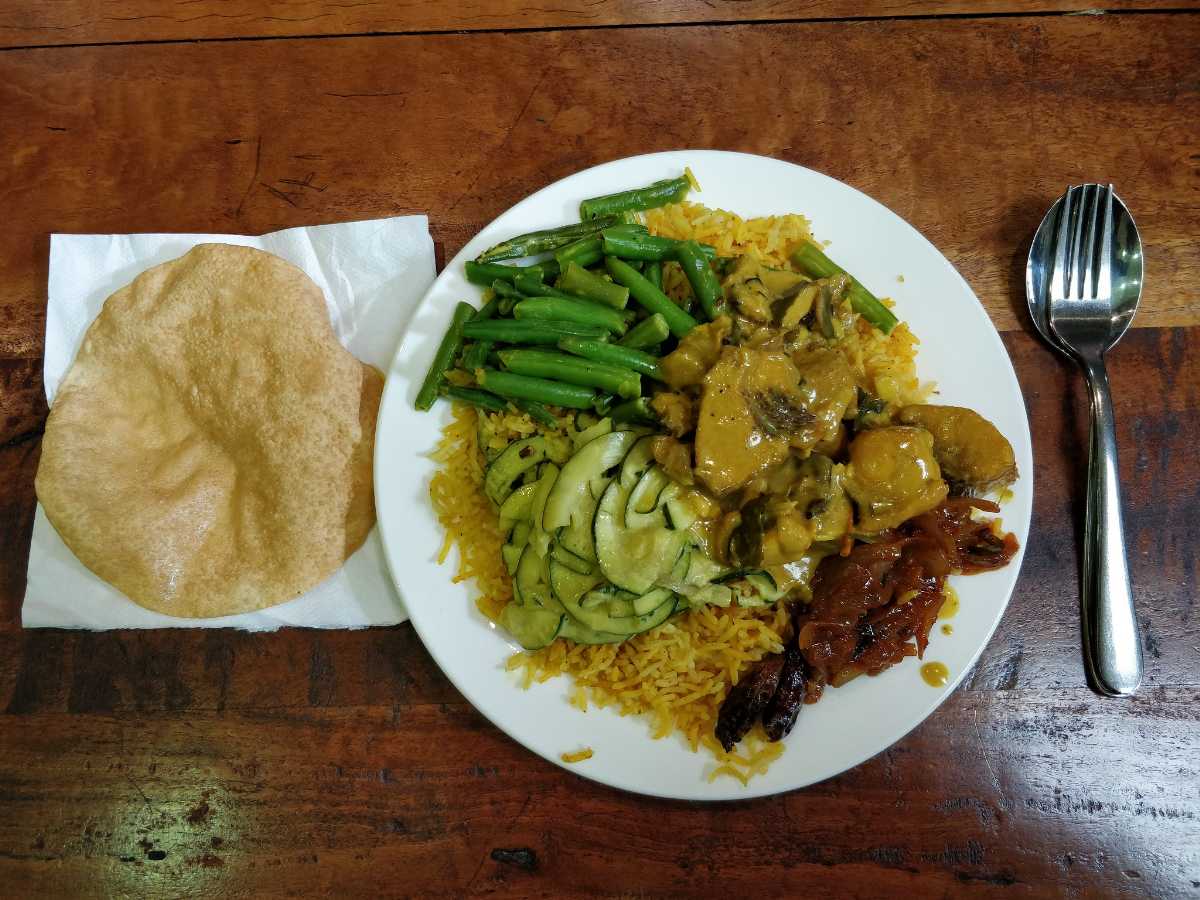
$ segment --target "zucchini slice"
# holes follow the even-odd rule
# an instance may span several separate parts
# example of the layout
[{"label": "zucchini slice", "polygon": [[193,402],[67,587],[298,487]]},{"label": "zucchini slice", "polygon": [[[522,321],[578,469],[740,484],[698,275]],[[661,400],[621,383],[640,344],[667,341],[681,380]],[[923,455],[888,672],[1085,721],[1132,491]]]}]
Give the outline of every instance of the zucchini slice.
[{"label": "zucchini slice", "polygon": [[550,555],[552,559],[576,573],[583,575],[591,575],[595,569],[594,564],[572,552],[560,543],[556,543],[551,546]]},{"label": "zucchini slice", "polygon": [[558,636],[567,618],[561,611],[521,605],[511,600],[502,610],[499,619],[499,624],[526,650],[536,650],[548,645]]},{"label": "zucchini slice", "polygon": [[548,562],[549,578],[550,587],[555,601],[568,611],[578,604],[581,598],[599,586],[604,580],[598,572],[583,574],[574,571],[551,557]]},{"label": "zucchini slice", "polygon": [[595,631],[566,616],[562,624],[559,636],[580,644],[587,644],[591,645],[617,643],[625,641],[628,636]]},{"label": "zucchini slice", "polygon": [[530,519],[533,502],[539,481],[523,485],[514,491],[500,504],[499,515],[499,524],[502,532],[507,533],[519,522]]},{"label": "zucchini slice", "polygon": [[498,507],[514,492],[515,482],[531,469],[543,462],[546,457],[545,437],[538,435],[512,443],[492,461],[487,470],[484,483],[485,493]]},{"label": "zucchini slice", "polygon": [[616,586],[638,595],[644,594],[669,575],[687,541],[686,533],[668,530],[664,524],[641,527],[627,527],[626,516],[631,494],[653,463],[650,438],[645,438],[631,449],[623,464],[620,476],[607,487],[596,511],[593,528],[597,560],[606,578]]},{"label": "zucchini slice", "polygon": [[609,432],[594,439],[577,452],[563,467],[548,497],[542,517],[542,526],[545,533],[557,535],[561,544],[574,554],[590,562],[596,558],[592,535],[592,521],[599,498],[612,479],[612,469],[620,464],[639,437],[635,432]]}]

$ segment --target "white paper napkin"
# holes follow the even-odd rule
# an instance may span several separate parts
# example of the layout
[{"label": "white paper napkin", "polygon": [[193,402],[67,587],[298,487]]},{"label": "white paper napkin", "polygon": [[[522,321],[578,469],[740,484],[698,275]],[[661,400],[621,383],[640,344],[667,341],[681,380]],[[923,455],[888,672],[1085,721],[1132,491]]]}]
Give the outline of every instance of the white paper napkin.
[{"label": "white paper napkin", "polygon": [[[44,377],[47,400],[51,402],[86,332],[106,298],[148,268],[180,256],[198,243],[219,242],[249,246],[271,252],[302,268],[323,291],[336,335],[355,356],[387,372],[404,324],[435,276],[434,250],[425,216],[411,216],[282,230],[261,237],[203,234],[51,235]],[[395,624],[408,619],[386,569],[377,527],[362,546],[332,577],[297,599],[258,612],[211,619],[176,619],[140,607],[86,569],[63,542],[38,505],[34,526],[22,618],[23,626],[95,629],[185,627],[231,627],[248,630],[273,630],[280,627],[347,628]]]}]

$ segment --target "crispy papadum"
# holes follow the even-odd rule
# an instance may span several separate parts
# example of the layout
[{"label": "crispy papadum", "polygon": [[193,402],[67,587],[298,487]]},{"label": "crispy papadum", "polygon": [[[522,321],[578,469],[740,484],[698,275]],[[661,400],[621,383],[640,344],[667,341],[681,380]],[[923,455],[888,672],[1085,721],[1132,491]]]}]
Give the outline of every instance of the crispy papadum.
[{"label": "crispy papadum", "polygon": [[143,607],[176,617],[212,617],[256,610],[298,597],[333,573],[365,540],[375,521],[371,471],[375,425],[383,378],[377,370],[356,360],[336,339],[321,291],[302,270],[269,253],[233,245],[203,243],[177,259],[148,270],[106,300],[59,389],[46,426],[36,488],[49,520],[83,564]]}]

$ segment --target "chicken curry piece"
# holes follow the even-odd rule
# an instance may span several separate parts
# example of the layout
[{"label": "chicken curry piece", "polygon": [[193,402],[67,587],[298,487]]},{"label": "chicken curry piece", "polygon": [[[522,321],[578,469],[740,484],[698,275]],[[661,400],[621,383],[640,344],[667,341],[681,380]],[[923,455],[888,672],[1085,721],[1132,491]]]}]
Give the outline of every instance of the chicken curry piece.
[{"label": "chicken curry piece", "polygon": [[800,374],[786,354],[726,345],[717,363],[706,375],[695,439],[696,475],[703,485],[719,497],[738,489],[758,473],[785,460],[790,450],[788,431],[796,422],[811,417],[804,408],[799,389]]},{"label": "chicken curry piece", "polygon": [[948,496],[948,490],[933,452],[934,438],[928,431],[917,427],[897,426],[864,431],[850,445],[846,488],[858,508],[857,528],[862,532],[871,533],[899,526],[902,522],[936,507]]},{"label": "chicken curry piece", "polygon": [[910,405],[901,409],[897,418],[900,423],[923,428],[933,436],[933,451],[945,478],[977,492],[1010,485],[1018,475],[1013,446],[990,421],[969,408],[934,405]]}]

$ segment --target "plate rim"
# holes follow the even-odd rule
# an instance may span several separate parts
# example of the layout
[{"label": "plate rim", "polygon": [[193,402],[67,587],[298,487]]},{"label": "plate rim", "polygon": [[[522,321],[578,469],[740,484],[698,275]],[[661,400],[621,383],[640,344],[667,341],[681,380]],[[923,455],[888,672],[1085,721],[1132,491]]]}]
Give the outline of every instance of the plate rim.
[{"label": "plate rim", "polygon": [[893,220],[921,242],[942,269],[973,299],[972,314],[984,322],[987,338],[1006,361],[1021,407],[1020,419],[1029,453],[1025,468],[1030,501],[1022,519],[1008,530],[1025,535],[1016,558],[1010,564],[1012,581],[985,635],[926,712],[916,711],[883,746],[847,757],[836,771],[786,787],[735,783],[726,784],[698,781],[697,789],[710,788],[705,795],[689,795],[634,786],[613,777],[573,765],[523,741],[500,722],[477,699],[472,689],[453,674],[453,666],[446,665],[407,602],[410,623],[438,668],[479,714],[510,740],[565,771],[613,789],[661,799],[716,803],[780,795],[814,786],[844,774],[894,746],[935,714],[960,686],[976,666],[1008,610],[1021,573],[1028,544],[1036,489],[1032,461],[1032,438],[1026,401],[1009,352],[977,294],[955,266],[922,232],[889,207],[854,186],[819,171],[786,160],[747,152],[696,148],[666,150],[615,158],[569,173],[520,198],[471,235],[451,260],[447,262],[413,308],[397,342],[380,401],[373,465],[373,477],[379,530],[388,574],[403,601],[405,593],[393,567],[393,556],[378,491],[382,452],[378,435],[383,426],[389,396],[402,390],[393,376],[419,313],[434,294],[471,255],[467,252],[476,239],[502,218],[574,178],[593,174],[604,168],[658,158],[739,158],[794,168],[808,177],[856,194],[882,216]]}]

